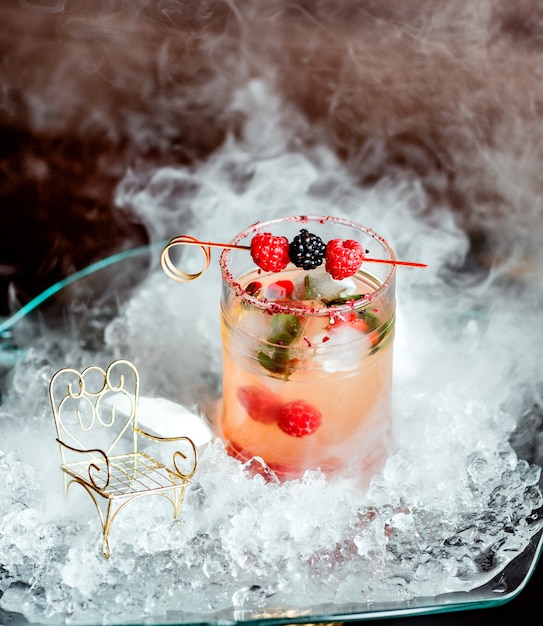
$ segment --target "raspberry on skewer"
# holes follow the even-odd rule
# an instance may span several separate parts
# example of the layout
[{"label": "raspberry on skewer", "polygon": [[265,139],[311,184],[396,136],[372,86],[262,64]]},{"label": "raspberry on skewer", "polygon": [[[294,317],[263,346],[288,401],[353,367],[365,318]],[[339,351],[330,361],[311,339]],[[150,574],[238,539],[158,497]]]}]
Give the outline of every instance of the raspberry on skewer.
[{"label": "raspberry on skewer", "polygon": [[340,280],[354,275],[359,269],[365,257],[365,251],[361,244],[353,240],[348,240],[334,239],[329,241],[326,247],[326,271],[336,280]]},{"label": "raspberry on skewer", "polygon": [[256,234],[251,241],[250,248],[251,255],[256,265],[265,271],[278,272],[285,268],[289,262],[289,243],[286,237],[279,236],[275,236],[267,232]]}]

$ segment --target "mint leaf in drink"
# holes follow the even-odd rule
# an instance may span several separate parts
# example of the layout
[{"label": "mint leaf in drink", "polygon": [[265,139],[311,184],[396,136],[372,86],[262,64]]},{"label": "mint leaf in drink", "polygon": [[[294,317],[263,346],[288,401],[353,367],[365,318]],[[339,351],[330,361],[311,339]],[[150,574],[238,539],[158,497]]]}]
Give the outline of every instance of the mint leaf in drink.
[{"label": "mint leaf in drink", "polygon": [[380,322],[378,317],[375,313],[371,312],[366,309],[357,312],[357,316],[365,321],[370,331],[374,330],[379,327]]},{"label": "mint leaf in drink", "polygon": [[282,374],[291,371],[290,364],[289,352],[288,348],[272,347],[267,346],[257,354],[257,358],[261,366],[273,373]]},{"label": "mint leaf in drink", "polygon": [[[271,343],[279,343],[273,338],[281,336],[281,340],[284,341],[286,336],[291,338],[286,345],[290,345],[294,340],[298,338],[301,332],[301,324],[299,318],[295,315],[280,313],[272,315],[271,322],[271,336],[267,339]],[[285,345],[284,343],[280,343],[280,345]]]},{"label": "mint leaf in drink", "polygon": [[304,300],[311,300],[315,298],[317,294],[317,290],[316,289],[317,285],[317,281],[310,275],[306,274],[304,278],[305,296]]},{"label": "mint leaf in drink", "polygon": [[352,294],[331,299],[323,298],[321,300],[327,307],[344,304],[352,302],[366,298],[368,296],[365,294]]},{"label": "mint leaf in drink", "polygon": [[385,340],[389,337],[394,325],[395,318],[393,314],[385,323],[382,323],[377,314],[366,309],[363,309],[357,312],[357,317],[364,320],[368,327],[368,333],[377,332],[377,339],[373,344],[370,354],[374,353],[385,345]]},{"label": "mint leaf in drink", "polygon": [[294,315],[279,313],[272,315],[270,326],[271,328],[271,333],[266,343],[261,343],[261,348],[257,355],[257,359],[262,366],[269,371],[275,373],[288,373],[292,371],[293,367],[290,351],[288,347],[300,336],[302,328],[299,318]]}]

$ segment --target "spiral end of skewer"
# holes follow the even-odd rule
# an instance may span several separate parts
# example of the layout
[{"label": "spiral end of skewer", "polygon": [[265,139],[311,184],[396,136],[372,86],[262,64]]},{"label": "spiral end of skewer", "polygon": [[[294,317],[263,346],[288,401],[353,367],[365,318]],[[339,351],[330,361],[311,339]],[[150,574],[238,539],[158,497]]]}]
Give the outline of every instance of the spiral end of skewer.
[{"label": "spiral end of skewer", "polygon": [[[188,235],[181,235],[170,240],[163,250],[161,255],[160,262],[163,270],[168,277],[178,282],[184,283],[193,281],[201,277],[209,267],[211,258],[210,246]],[[197,245],[202,252],[204,259],[204,264],[202,270],[196,273],[187,273],[182,271],[175,265],[170,256],[171,249],[182,245]]]}]

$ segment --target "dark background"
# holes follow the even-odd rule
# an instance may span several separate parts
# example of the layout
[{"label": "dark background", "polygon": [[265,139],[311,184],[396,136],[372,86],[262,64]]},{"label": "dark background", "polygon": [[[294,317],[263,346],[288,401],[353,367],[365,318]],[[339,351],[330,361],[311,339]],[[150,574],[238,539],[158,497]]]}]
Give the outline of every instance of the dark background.
[{"label": "dark background", "polygon": [[[299,1],[246,2],[239,2],[243,20],[224,2],[166,2],[131,3],[58,0],[26,2],[4,0],[0,7],[0,212],[2,243],[0,250],[0,316],[7,316],[57,281],[110,254],[149,242],[149,229],[131,206],[115,206],[115,190],[129,167],[143,171],[161,164],[194,164],[212,154],[229,133],[237,137],[244,122],[226,107],[236,87],[271,65],[277,70],[276,80],[283,97],[303,110],[315,131],[295,138],[301,148],[319,139],[328,142],[365,187],[370,187],[387,175],[418,179],[427,193],[429,220],[433,205],[447,205],[470,235],[472,257],[484,264],[489,255],[506,255],[508,241],[523,233],[527,259],[540,247],[541,216],[537,199],[543,196],[539,150],[543,112],[540,73],[543,45],[542,7],[535,1],[442,2],[437,14],[436,3],[349,1],[315,3]],[[498,608],[385,620],[380,623],[429,624],[487,624],[538,615],[543,574],[541,564],[519,597]],[[526,196],[509,193],[474,155],[475,148],[510,149],[514,163],[515,146],[532,141],[533,160],[513,175],[529,188]],[[483,34],[472,35],[468,8],[489,10]],[[519,140],[495,147],[510,119],[524,130]],[[43,306],[43,314],[57,315],[65,294]],[[434,53],[422,55],[420,45],[427,37]],[[351,64],[353,48],[365,62]],[[368,145],[381,148],[368,155]],[[481,212],[495,220],[479,219]]]}]

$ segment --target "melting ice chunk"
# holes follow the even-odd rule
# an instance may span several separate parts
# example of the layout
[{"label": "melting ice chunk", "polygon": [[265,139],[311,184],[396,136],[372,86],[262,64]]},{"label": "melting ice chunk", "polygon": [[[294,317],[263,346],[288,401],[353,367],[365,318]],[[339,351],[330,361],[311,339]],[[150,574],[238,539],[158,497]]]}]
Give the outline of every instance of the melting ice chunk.
[{"label": "melting ice chunk", "polygon": [[327,333],[320,333],[312,338],[312,342],[316,349],[316,353],[315,360],[321,363],[323,369],[329,373],[352,370],[358,366],[362,357],[371,346],[370,338],[356,329],[346,325],[335,329]]},{"label": "melting ice chunk", "polygon": [[325,298],[330,299],[356,294],[356,284],[354,280],[350,278],[339,280],[335,280],[322,267],[304,275],[295,282],[295,293],[297,298],[301,300],[309,300]]},{"label": "melting ice chunk", "polygon": [[252,337],[259,338],[264,338],[268,336],[270,331],[270,317],[260,310],[246,307],[241,309],[238,320],[238,328]]}]

